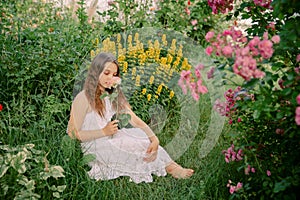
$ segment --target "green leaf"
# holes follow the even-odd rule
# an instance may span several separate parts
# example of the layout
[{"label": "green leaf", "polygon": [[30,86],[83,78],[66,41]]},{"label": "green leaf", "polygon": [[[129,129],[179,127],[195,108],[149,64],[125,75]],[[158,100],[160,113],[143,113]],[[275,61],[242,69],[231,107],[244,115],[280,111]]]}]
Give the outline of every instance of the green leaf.
[{"label": "green leaf", "polygon": [[288,187],[292,184],[291,183],[286,181],[287,180],[283,180],[280,182],[276,182],[274,187],[273,192],[276,193],[283,191]]},{"label": "green leaf", "polygon": [[256,119],[258,119],[260,116],[261,112],[259,110],[255,110],[253,114],[253,118]]},{"label": "green leaf", "polygon": [[0,167],[0,178],[3,177],[6,172],[9,168],[10,167],[4,164],[3,163]]},{"label": "green leaf", "polygon": [[100,98],[100,99],[104,99],[106,97],[110,95],[107,93],[105,93],[101,95]]},{"label": "green leaf", "polygon": [[53,192],[53,197],[58,198],[60,198],[60,193],[58,192]]},{"label": "green leaf", "polygon": [[66,189],[66,185],[60,185],[62,186],[57,186],[57,190],[58,192],[62,192]]}]

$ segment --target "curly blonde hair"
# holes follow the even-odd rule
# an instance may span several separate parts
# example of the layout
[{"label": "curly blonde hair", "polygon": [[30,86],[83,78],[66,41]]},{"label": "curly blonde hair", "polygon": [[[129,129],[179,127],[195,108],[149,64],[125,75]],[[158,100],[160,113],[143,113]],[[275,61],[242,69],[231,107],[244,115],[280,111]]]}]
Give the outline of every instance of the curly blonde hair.
[{"label": "curly blonde hair", "polygon": [[[113,54],[107,53],[100,53],[94,58],[90,66],[84,85],[85,94],[93,110],[97,111],[100,116],[103,117],[104,115],[105,109],[105,105],[103,101],[104,100],[99,97],[103,94],[101,90],[100,91],[99,78],[100,74],[102,73],[106,65],[106,63],[113,63],[117,65],[117,76],[120,77],[120,74],[119,65],[116,59]],[[118,95],[117,99],[112,102],[113,108],[117,111],[115,112],[119,112],[122,110],[126,109],[126,106],[130,106],[129,105],[123,93],[120,88],[116,88],[108,89],[104,89],[110,94],[114,92],[114,90],[118,90]],[[118,108],[118,110],[115,109]]]}]

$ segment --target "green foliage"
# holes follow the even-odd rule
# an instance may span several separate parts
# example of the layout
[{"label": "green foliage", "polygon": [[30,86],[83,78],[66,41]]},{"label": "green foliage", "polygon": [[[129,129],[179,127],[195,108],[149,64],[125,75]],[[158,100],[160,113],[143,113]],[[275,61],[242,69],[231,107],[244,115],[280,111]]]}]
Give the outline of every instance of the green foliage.
[{"label": "green foliage", "polygon": [[[62,184],[60,180],[64,177],[64,171],[62,167],[49,164],[49,163],[44,152],[35,149],[33,144],[26,144],[13,147],[8,145],[0,145],[1,156],[0,157],[0,166],[1,164],[0,173],[0,182],[1,194],[1,198],[6,199],[31,199],[60,198],[62,193],[65,189],[67,185],[59,185]],[[52,193],[52,196],[48,196],[48,195]]]}]

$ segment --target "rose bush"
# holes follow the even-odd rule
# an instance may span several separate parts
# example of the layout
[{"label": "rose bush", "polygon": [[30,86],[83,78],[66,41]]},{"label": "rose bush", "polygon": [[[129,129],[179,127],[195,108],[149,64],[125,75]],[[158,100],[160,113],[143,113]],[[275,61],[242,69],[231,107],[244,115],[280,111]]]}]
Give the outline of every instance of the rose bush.
[{"label": "rose bush", "polygon": [[[224,157],[232,173],[229,174],[227,186],[232,197],[247,199],[260,198],[285,199],[297,199],[298,190],[300,183],[300,159],[299,152],[300,148],[299,105],[300,81],[299,62],[299,47],[300,41],[299,16],[298,11],[300,7],[300,3],[293,1],[243,1],[234,8],[231,1],[208,1],[214,13],[220,12],[226,14],[226,19],[234,22],[232,27],[218,34],[213,29],[206,34],[206,39],[209,43],[206,49],[207,54],[216,58],[217,70],[222,72],[225,84],[233,86],[224,94],[226,102],[217,101],[213,107],[222,115],[228,117],[228,122],[232,128],[231,134],[227,136],[233,145],[228,149],[223,151]],[[251,23],[244,32],[240,28],[236,17],[251,20]],[[209,78],[213,76],[210,70]]]}]

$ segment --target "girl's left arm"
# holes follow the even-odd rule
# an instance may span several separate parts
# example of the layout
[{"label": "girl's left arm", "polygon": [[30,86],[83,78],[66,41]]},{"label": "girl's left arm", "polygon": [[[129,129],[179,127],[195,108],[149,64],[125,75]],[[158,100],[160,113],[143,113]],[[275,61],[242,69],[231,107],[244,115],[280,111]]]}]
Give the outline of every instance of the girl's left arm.
[{"label": "girl's left arm", "polygon": [[142,129],[146,134],[151,142],[155,142],[159,143],[159,141],[156,135],[155,134],[148,125],[135,114],[131,109],[132,108],[127,107],[127,113],[130,114],[131,117],[129,123],[134,127]]}]

